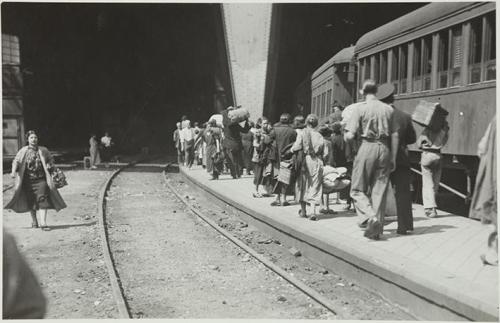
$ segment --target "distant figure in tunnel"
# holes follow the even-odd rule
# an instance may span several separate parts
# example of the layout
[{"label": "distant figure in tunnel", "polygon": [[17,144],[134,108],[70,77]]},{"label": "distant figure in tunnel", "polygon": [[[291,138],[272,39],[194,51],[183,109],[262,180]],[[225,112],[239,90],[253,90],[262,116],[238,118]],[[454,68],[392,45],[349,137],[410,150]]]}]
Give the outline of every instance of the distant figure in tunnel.
[{"label": "distant figure in tunnel", "polygon": [[182,149],[180,131],[181,133],[181,124],[182,123],[178,122],[176,124],[176,129],[173,134],[173,141],[176,149],[177,155],[177,161],[179,166],[182,165],[184,159],[183,157],[183,153]]},{"label": "distant figure in tunnel", "polygon": [[194,154],[195,134],[194,130],[191,126],[191,124],[189,120],[185,120],[186,127],[181,130],[181,139],[182,149],[185,153],[185,166],[191,169],[192,166],[194,161]]},{"label": "distant figure in tunnel", "polygon": [[97,169],[96,165],[100,163],[101,162],[99,150],[99,145],[96,134],[91,134],[89,141],[90,148],[89,148],[91,169]]},{"label": "distant figure in tunnel", "polygon": [[223,121],[223,125],[224,137],[223,144],[224,154],[230,170],[231,176],[235,179],[241,177],[242,173],[242,148],[243,150],[242,142],[241,133],[247,133],[250,129],[250,127],[247,119],[243,127],[238,123],[232,123],[228,116],[229,112],[235,108],[230,107],[227,109],[222,111]]},{"label": "distant figure in tunnel", "polygon": [[105,132],[105,135],[101,138],[102,150],[102,160],[107,163],[109,163],[111,159],[112,155],[112,147],[114,143],[113,142],[111,137],[110,137],[108,132]]},{"label": "distant figure in tunnel", "polygon": [[26,133],[28,145],[21,148],[18,152],[12,163],[11,177],[15,179],[15,192],[13,198],[5,207],[18,213],[30,212],[32,219],[32,228],[40,228],[45,231],[49,231],[46,221],[48,209],[54,209],[58,211],[66,207],[65,203],[52,180],[51,173],[54,167],[54,162],[52,156],[47,148],[38,145],[38,137],[35,131],[31,130]]}]

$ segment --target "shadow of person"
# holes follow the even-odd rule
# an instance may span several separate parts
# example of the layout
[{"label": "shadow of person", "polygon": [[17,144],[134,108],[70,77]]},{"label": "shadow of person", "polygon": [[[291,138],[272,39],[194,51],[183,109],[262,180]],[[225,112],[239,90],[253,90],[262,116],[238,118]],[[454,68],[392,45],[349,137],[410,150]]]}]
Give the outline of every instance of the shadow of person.
[{"label": "shadow of person", "polygon": [[384,236],[387,238],[396,237],[415,236],[425,234],[429,234],[445,232],[447,230],[452,229],[457,227],[450,225],[432,225],[430,226],[426,226],[416,227],[414,231],[409,233],[406,235],[397,234],[397,230],[396,229],[384,230]]},{"label": "shadow of person", "polygon": [[96,221],[91,221],[93,222],[79,223],[72,224],[54,225],[49,225],[52,231],[53,230],[65,229],[75,227],[82,227],[95,225],[98,222]]}]

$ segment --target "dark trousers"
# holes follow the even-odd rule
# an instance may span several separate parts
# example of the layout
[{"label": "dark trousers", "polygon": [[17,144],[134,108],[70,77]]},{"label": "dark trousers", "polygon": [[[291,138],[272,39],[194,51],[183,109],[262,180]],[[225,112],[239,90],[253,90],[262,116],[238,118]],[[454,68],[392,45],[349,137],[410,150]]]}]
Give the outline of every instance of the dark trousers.
[{"label": "dark trousers", "polygon": [[409,230],[413,230],[412,198],[410,188],[410,181],[411,179],[409,166],[397,165],[396,169],[390,176],[391,182],[395,189],[395,196],[397,212],[397,216],[398,226],[397,231],[400,232]]},{"label": "dark trousers", "polygon": [[236,149],[224,148],[224,153],[231,175],[233,178],[237,178],[241,176],[242,170],[242,158],[241,151],[240,149]]},{"label": "dark trousers", "polygon": [[178,165],[181,166],[182,164],[184,159],[183,152],[180,148],[181,147],[177,148],[176,147],[177,153],[177,157]]},{"label": "dark trousers", "polygon": [[191,167],[193,165],[194,159],[194,147],[192,146],[188,147],[185,147],[185,159],[186,165],[187,167]]}]

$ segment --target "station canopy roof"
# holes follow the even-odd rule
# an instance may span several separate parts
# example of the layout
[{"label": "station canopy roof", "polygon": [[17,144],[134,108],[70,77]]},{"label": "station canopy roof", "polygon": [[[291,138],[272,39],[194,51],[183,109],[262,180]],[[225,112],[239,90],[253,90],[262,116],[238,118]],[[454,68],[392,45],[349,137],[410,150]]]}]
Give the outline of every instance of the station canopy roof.
[{"label": "station canopy roof", "polygon": [[352,61],[354,54],[354,52],[355,46],[351,46],[343,49],[333,56],[313,73],[312,78],[314,78],[322,73],[327,69],[333,65],[340,64],[348,63]]},{"label": "station canopy roof", "polygon": [[367,33],[360,38],[356,44],[355,51],[357,53],[377,44],[383,41],[403,34],[412,32],[413,30],[418,29],[427,24],[465,8],[470,7],[478,3],[466,2],[435,2],[420,8]]}]

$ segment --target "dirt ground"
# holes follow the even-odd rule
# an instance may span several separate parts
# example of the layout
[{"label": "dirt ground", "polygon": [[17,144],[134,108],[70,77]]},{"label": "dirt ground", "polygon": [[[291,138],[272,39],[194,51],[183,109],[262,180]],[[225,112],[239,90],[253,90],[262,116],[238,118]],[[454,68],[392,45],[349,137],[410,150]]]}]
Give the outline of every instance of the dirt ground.
[{"label": "dirt ground", "polygon": [[[217,233],[192,213],[163,185],[161,172],[126,172],[115,180],[108,198],[109,226],[112,250],[133,318],[277,318],[300,319],[381,319],[390,320],[413,319],[403,311],[357,285],[301,257],[293,257],[287,247],[242,221],[230,207],[220,207],[208,193],[201,193],[186,184],[180,174],[168,174],[171,182],[192,204],[260,253],[331,300],[334,304],[346,312],[346,316],[336,317]],[[102,254],[102,243],[99,238],[96,215],[99,190],[112,170],[101,170],[95,171],[66,171],[69,185],[60,191],[69,208],[57,213],[50,211],[48,221],[54,230],[47,232],[30,228],[30,214],[17,214],[4,210],[3,227],[15,236],[19,248],[38,277],[48,303],[47,318],[117,318],[118,316]],[[13,193],[11,189],[3,194],[4,205]],[[4,177],[4,186],[9,182]]]},{"label": "dirt ground", "polygon": [[[53,210],[49,211],[47,223],[53,230],[47,232],[31,228],[31,219],[29,213],[19,214],[9,211],[3,210],[3,227],[14,235],[19,249],[37,276],[48,303],[46,318],[53,319],[86,318],[114,318],[118,317],[114,300],[112,295],[107,271],[103,261],[101,243],[97,229],[98,223],[96,217],[98,193],[106,178],[110,175],[110,171],[91,171],[77,170],[73,171],[65,171],[69,185],[59,191],[69,207],[57,213]],[[7,190],[3,196],[4,206],[10,199],[14,190]],[[4,176],[4,186],[13,180]]]},{"label": "dirt ground", "polygon": [[333,272],[328,270],[304,257],[295,257],[290,251],[290,246],[283,245],[280,241],[260,231],[253,226],[246,223],[238,216],[238,212],[224,203],[215,203],[213,196],[199,189],[194,188],[181,174],[169,173],[170,183],[185,196],[193,207],[199,209],[222,227],[283,269],[312,288],[328,298],[337,308],[342,309],[345,315],[338,319],[375,320],[414,320],[416,319],[403,310],[353,282]]},{"label": "dirt ground", "polygon": [[186,211],[185,205],[163,186],[162,176],[158,173],[138,173],[126,172],[113,182],[108,203],[111,246],[128,303],[134,318],[273,318],[306,319],[335,318],[332,314],[306,296],[223,237],[191,213]]}]

